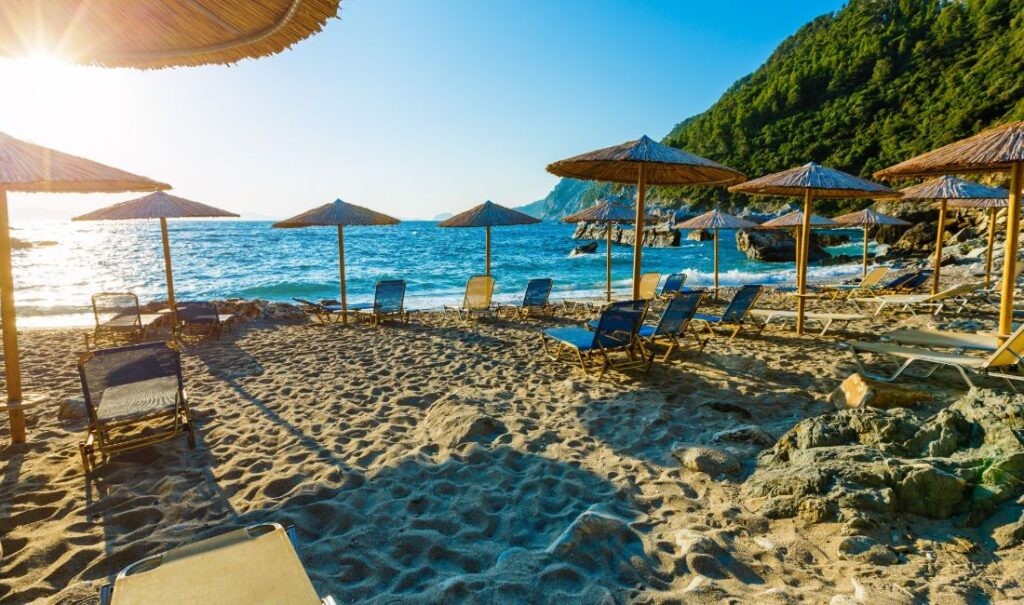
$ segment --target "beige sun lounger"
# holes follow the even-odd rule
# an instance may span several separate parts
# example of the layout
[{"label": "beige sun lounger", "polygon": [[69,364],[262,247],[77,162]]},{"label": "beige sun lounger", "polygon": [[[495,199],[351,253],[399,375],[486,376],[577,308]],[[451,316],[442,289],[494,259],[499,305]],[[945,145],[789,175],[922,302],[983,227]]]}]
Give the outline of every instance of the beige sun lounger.
[{"label": "beige sun lounger", "polygon": [[990,334],[921,329],[900,329],[882,335],[881,340],[900,345],[907,345],[924,347],[949,348],[959,351],[966,350],[974,350],[993,351],[998,348],[998,341],[997,336]]},{"label": "beige sun lounger", "polygon": [[[805,312],[804,317],[806,321],[821,325],[822,329],[819,335],[824,335],[834,323],[841,323],[845,327],[852,321],[866,319],[870,319],[870,316],[853,313],[837,313]],[[762,330],[775,319],[780,323],[796,322],[797,312],[790,310],[762,309],[752,309],[749,313],[762,321]]]},{"label": "beige sun lounger", "polygon": [[961,284],[950,287],[935,294],[900,294],[882,295],[869,298],[854,298],[850,299],[856,307],[860,310],[860,303],[874,304],[878,305],[873,315],[879,315],[886,307],[897,307],[901,310],[910,312],[916,316],[916,310],[923,307],[931,310],[931,314],[938,314],[948,306],[952,304],[958,305],[953,313],[958,314],[967,306],[969,295],[976,291],[976,285],[970,284]]},{"label": "beige sun lounger", "polygon": [[451,313],[458,319],[469,319],[476,315],[486,314],[493,310],[491,305],[494,282],[492,277],[484,275],[474,275],[467,282],[462,305],[457,307],[448,305],[444,306],[443,313],[446,317]]},{"label": "beige sun lounger", "polygon": [[[641,274],[639,282],[639,300],[644,300],[651,301],[656,299],[658,286],[661,280],[661,274],[656,272],[652,272]],[[612,301],[625,301],[632,300],[632,298],[616,298]]]},{"label": "beige sun lounger", "polygon": [[297,605],[332,605],[336,602],[330,597],[322,599],[318,596],[294,548],[294,534],[277,523],[266,523],[232,531],[198,542],[145,558],[127,567],[118,574],[113,585],[104,586],[100,592],[100,605],[191,605],[199,603],[247,604],[266,603]]},{"label": "beige sun lounger", "polygon": [[[1000,346],[987,357],[972,356],[953,352],[942,352],[914,347],[910,347],[887,343],[852,342],[842,343],[845,347],[852,351],[856,366],[863,375],[886,382],[895,381],[912,363],[919,362],[934,366],[922,378],[928,378],[938,367],[950,367],[957,370],[970,389],[975,386],[970,377],[968,371],[975,375],[1000,377],[1008,380],[1024,380],[1024,374],[1010,374],[993,370],[1007,369],[1016,364],[1024,362],[1024,326],[1021,326]],[[889,377],[866,371],[859,354],[866,352],[903,359],[902,365]]]},{"label": "beige sun lounger", "polygon": [[828,294],[831,298],[836,299],[843,297],[850,297],[869,294],[877,287],[888,272],[889,268],[885,266],[878,266],[869,271],[858,284],[833,284],[821,286],[823,293]]}]

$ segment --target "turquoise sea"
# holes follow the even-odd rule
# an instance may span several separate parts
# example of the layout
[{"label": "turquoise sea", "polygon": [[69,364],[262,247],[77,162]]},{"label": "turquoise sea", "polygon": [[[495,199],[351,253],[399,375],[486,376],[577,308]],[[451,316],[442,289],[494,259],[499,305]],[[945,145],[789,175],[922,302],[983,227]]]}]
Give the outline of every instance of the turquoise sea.
[{"label": "turquoise sea", "polygon": [[[23,240],[56,243],[15,251],[13,261],[19,317],[23,326],[87,324],[91,293],[102,291],[133,291],[143,302],[166,299],[159,226],[156,221],[97,223],[45,222],[16,222],[12,236]],[[239,297],[287,301],[294,296],[313,299],[338,297],[337,235],[334,228],[272,229],[267,221],[194,220],[169,222],[176,291],[179,300]],[[370,301],[377,279],[402,278],[408,282],[409,307],[429,308],[460,299],[467,277],[484,271],[484,230],[440,228],[434,222],[408,221],[392,227],[354,227],[346,229],[346,263],[350,302]],[[546,221],[542,224],[492,229],[492,267],[498,300],[518,299],[529,277],[552,276],[557,297],[598,295],[603,291],[605,275],[604,242],[596,254],[573,257],[572,225]],[[712,242],[685,241],[678,249],[644,249],[644,271],[687,272],[689,285],[709,285],[712,281]],[[765,263],[749,260],[735,248],[732,232],[722,232],[721,282],[724,286],[751,283],[781,284],[794,281],[794,269],[791,263]],[[626,246],[613,247],[613,287],[628,289],[632,249]],[[810,268],[811,279],[837,279],[859,274],[859,264]],[[859,232],[853,232],[853,243],[829,250],[859,256]]]}]

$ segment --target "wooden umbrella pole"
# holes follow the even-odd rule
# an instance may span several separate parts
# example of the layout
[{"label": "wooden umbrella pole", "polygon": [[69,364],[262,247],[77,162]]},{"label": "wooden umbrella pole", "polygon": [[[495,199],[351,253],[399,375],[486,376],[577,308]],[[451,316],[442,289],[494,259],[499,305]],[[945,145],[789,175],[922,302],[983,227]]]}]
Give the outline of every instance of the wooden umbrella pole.
[{"label": "wooden umbrella pole", "polygon": [[1007,214],[1007,228],[1003,269],[1003,280],[1001,286],[999,337],[1000,344],[1006,340],[1013,330],[1013,303],[1015,284],[1015,276],[1018,248],[1022,180],[1024,180],[1024,162],[1016,162],[1011,169],[1011,178]]},{"label": "wooden umbrella pole", "polygon": [[947,204],[947,200],[941,200],[940,203],[936,242],[933,279],[932,282],[931,294],[936,294],[939,289],[940,274],[942,257],[942,253],[944,230],[946,218]]},{"label": "wooden umbrella pole", "polygon": [[347,325],[347,301],[345,271],[344,242],[343,225],[338,225],[338,239],[339,259],[340,281],[341,311],[342,321],[343,325]]},{"label": "wooden umbrella pole", "polygon": [[796,284],[799,290],[801,277],[800,276],[800,270],[801,262],[800,262],[802,251],[802,244],[801,231],[802,227],[797,227],[794,229],[795,249]]},{"label": "wooden umbrella pole", "polygon": [[166,217],[161,217],[160,221],[163,249],[168,299],[168,303],[171,319],[171,327],[172,339],[177,332],[178,322],[175,294],[174,291],[173,278],[167,221]]},{"label": "wooden umbrella pole", "polygon": [[713,232],[714,264],[714,280],[715,300],[718,300],[719,290],[719,230],[714,228]]},{"label": "wooden umbrella pole", "polygon": [[640,164],[638,171],[637,197],[634,239],[634,250],[632,280],[632,299],[637,301],[640,297],[640,280],[642,257],[642,250],[644,234],[645,200],[646,177],[644,164]]},{"label": "wooden umbrella pole", "polygon": [[612,223],[608,222],[606,225],[606,302],[611,302],[612,286],[612,240],[611,236],[612,228]]},{"label": "wooden umbrella pole", "polygon": [[486,275],[490,277],[491,271],[491,228],[489,225],[485,227],[486,236],[485,234],[486,260]]},{"label": "wooden umbrella pole", "polygon": [[868,227],[866,224],[863,228],[863,263],[862,278],[867,276],[868,268]]},{"label": "wooden umbrella pole", "polygon": [[990,287],[993,258],[993,252],[995,233],[997,209],[992,207],[989,212],[989,222],[987,246],[985,270],[985,275],[984,288]]},{"label": "wooden umbrella pole", "polygon": [[800,251],[800,265],[798,273],[798,287],[797,334],[802,335],[804,331],[804,320],[806,285],[807,263],[807,259],[809,255],[809,247],[811,220],[812,200],[811,190],[808,187],[805,191],[803,223],[801,232]]},{"label": "wooden umbrella pole", "polygon": [[2,321],[4,362],[7,392],[7,408],[9,416],[12,443],[24,443],[26,439],[26,432],[24,414],[20,406],[23,397],[22,392],[15,310],[13,277],[11,263],[11,244],[10,240],[7,195],[5,189],[0,189],[0,321]]}]

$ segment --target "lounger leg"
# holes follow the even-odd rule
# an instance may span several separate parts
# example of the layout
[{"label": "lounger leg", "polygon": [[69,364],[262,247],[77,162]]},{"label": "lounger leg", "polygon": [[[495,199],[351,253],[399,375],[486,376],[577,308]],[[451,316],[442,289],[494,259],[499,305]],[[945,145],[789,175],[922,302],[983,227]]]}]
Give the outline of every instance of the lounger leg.
[{"label": "lounger leg", "polygon": [[974,383],[973,383],[965,370],[962,366],[958,365],[954,365],[967,385],[970,390],[975,387]]},{"label": "lounger leg", "polygon": [[897,370],[892,376],[888,377],[872,372],[868,371],[863,364],[861,358],[856,350],[851,348],[852,353],[856,367],[861,374],[867,377],[875,379],[884,382],[894,382],[916,359],[907,359]]},{"label": "lounger leg", "polygon": [[825,322],[823,327],[820,333],[820,336],[824,336],[829,328],[833,322],[834,321],[830,319]]},{"label": "lounger leg", "polygon": [[731,334],[728,341],[732,341],[736,336],[742,328],[742,324],[736,324],[734,329]]}]

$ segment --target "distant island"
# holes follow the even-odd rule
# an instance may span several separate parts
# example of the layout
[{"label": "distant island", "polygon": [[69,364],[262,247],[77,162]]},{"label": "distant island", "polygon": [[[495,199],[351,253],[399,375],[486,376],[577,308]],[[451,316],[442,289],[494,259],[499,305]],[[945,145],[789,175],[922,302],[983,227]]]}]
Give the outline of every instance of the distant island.
[{"label": "distant island", "polygon": [[454,216],[453,214],[448,212],[444,212],[439,214],[435,216],[433,220],[437,221],[441,221],[445,220]]}]

